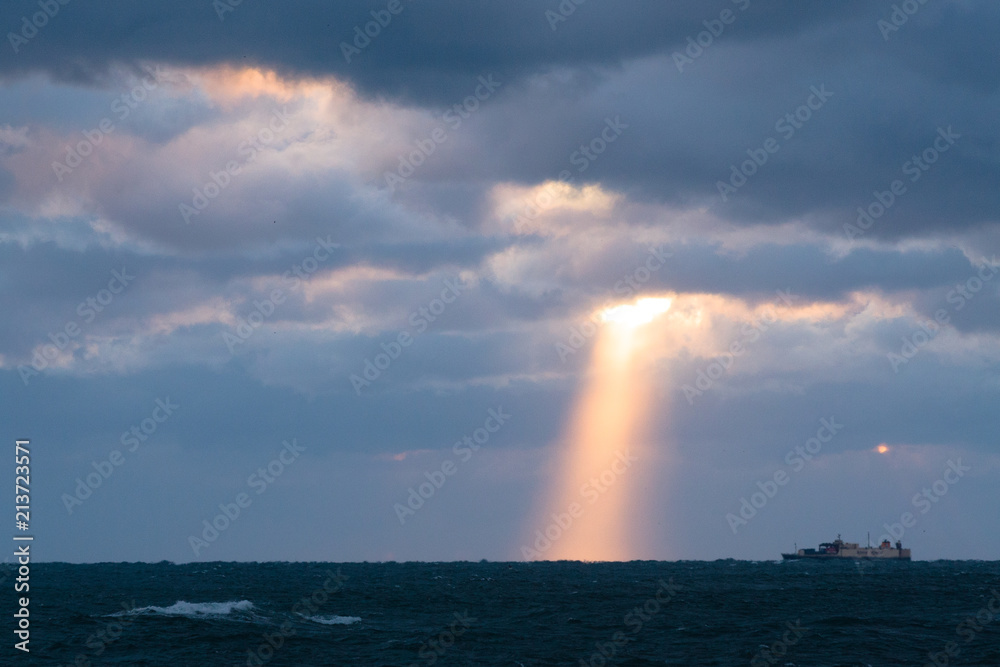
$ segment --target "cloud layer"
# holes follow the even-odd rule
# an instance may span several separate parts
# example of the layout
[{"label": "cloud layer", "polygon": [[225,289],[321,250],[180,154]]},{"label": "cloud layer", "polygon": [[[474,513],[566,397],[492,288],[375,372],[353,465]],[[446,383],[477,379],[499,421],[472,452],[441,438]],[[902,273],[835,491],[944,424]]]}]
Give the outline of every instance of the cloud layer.
[{"label": "cloud layer", "polygon": [[[974,508],[999,473],[992,415],[1000,389],[998,178],[996,8],[987,2],[928,3],[901,19],[891,4],[851,2],[809,8],[746,0],[717,3],[414,3],[403,1],[274,6],[209,4],[58,3],[40,24],[38,3],[14,2],[2,12],[10,52],[0,62],[0,303],[11,322],[0,334],[0,374],[8,419],[52,453],[40,462],[40,512],[53,522],[48,558],[66,560],[517,558],[533,503],[542,496],[601,326],[592,323],[598,309],[645,295],[670,295],[674,308],[650,325],[646,368],[655,389],[650,474],[661,480],[633,521],[670,524],[642,557],[774,557],[786,544],[881,528],[956,456],[974,465],[967,479],[925,519],[920,557],[984,557],[998,546]],[[203,554],[193,554],[186,538],[291,437],[307,448],[245,520]],[[846,426],[762,517],[734,534],[724,516],[831,416]],[[392,510],[498,405],[514,416],[406,526]],[[82,505],[65,500],[166,396],[181,405]],[[830,510],[806,485],[832,495],[845,487],[861,490]],[[284,552],[267,540],[291,513]],[[123,535],[148,533],[148,546],[120,544]],[[140,526],[137,506],[155,517]]]}]

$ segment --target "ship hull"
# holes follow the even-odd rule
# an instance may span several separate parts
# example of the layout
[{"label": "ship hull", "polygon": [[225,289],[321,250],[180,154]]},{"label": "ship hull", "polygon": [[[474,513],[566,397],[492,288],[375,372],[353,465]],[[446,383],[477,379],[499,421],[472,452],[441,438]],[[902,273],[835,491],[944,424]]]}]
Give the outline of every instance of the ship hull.
[{"label": "ship hull", "polygon": [[782,553],[783,560],[893,560],[910,561],[912,558],[908,555],[901,556],[896,554],[890,555],[867,555],[863,556],[859,555],[855,556],[851,555],[827,554],[815,555],[803,555]]},{"label": "ship hull", "polygon": [[863,547],[856,543],[843,541],[838,534],[838,539],[832,542],[820,543],[818,549],[799,549],[794,553],[782,553],[783,560],[802,560],[806,559],[819,560],[843,559],[850,560],[911,560],[911,549],[903,549],[901,541],[897,541],[894,549],[888,539],[884,539],[878,547],[867,546]]}]

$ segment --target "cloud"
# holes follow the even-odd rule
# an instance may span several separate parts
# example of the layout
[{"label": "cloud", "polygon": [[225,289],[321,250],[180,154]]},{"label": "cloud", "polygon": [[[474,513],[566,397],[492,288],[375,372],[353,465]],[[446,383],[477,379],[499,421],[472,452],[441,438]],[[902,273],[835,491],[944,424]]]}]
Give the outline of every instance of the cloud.
[{"label": "cloud", "polygon": [[[220,17],[205,0],[161,6],[117,2],[69,4],[0,63],[0,307],[10,318],[0,334],[0,383],[14,400],[1,406],[54,447],[54,485],[69,485],[163,394],[185,406],[125,485],[164,501],[187,483],[197,491],[161,522],[178,535],[157,537],[155,553],[169,553],[193,525],[285,437],[308,442],[316,462],[300,472],[301,493],[329,499],[366,498],[365,520],[329,516],[328,501],[304,514],[362,535],[351,557],[501,555],[545,479],[601,329],[590,320],[599,309],[645,296],[670,296],[674,307],[643,330],[645,368],[655,392],[654,471],[669,477],[669,460],[707,480],[690,526],[714,522],[718,493],[769,465],[830,414],[847,424],[816,469],[818,489],[874,478],[870,449],[879,442],[899,444],[899,483],[907,493],[927,470],[928,452],[975,455],[989,480],[1000,351],[1000,278],[985,263],[998,254],[998,133],[988,113],[1000,94],[995,42],[1000,10],[986,2],[929,3],[885,39],[878,25],[893,6],[852,1],[812,7],[760,1],[719,3],[411,2],[385,20],[387,2],[264,4],[245,1]],[[391,505],[486,409],[501,404],[516,417],[440,508],[420,514],[428,529],[467,535],[482,529],[481,505],[497,516],[496,532],[467,545],[436,534],[399,536]],[[15,33],[38,4],[19,0],[4,8],[0,22]],[[110,487],[93,516],[129,519]],[[303,506],[298,486],[261,514]],[[107,555],[99,544],[79,551],[67,540],[58,554]],[[110,290],[115,271],[135,276],[122,292]],[[353,44],[374,13],[386,23]],[[229,555],[259,553],[235,536]],[[97,524],[68,522],[69,534]],[[205,467],[186,479],[191,460]],[[27,385],[21,376],[43,360]],[[793,297],[776,307],[778,289]],[[733,546],[713,535],[715,550]]]},{"label": "cloud", "polygon": [[[559,3],[540,4],[529,0],[471,5],[460,1],[426,4],[403,0],[399,14],[389,15],[384,0],[332,5],[316,1],[278,7],[244,4],[220,16],[209,2],[186,0],[166,7],[138,6],[124,1],[66,7],[0,68],[9,75],[43,70],[66,80],[95,81],[114,64],[156,61],[181,66],[207,66],[248,63],[294,75],[332,75],[349,80],[368,94],[442,102],[457,94],[465,81],[489,70],[514,78],[562,65],[586,67],[617,62],[684,46],[686,37],[705,29],[701,21],[718,17],[693,0],[662,7],[634,1],[607,5],[596,3],[578,7],[569,20],[553,29],[545,12],[559,10]],[[852,0],[835,6],[808,9],[760,5],[747,12],[734,39],[753,40],[795,33],[815,24],[872,14],[864,3]],[[387,25],[367,28],[377,34],[350,63],[342,52],[341,43],[354,44],[356,27],[364,31],[376,11]],[[15,30],[23,16],[38,10],[36,3],[20,0],[5,7],[5,23]],[[141,30],[142,40],[133,38]]]}]

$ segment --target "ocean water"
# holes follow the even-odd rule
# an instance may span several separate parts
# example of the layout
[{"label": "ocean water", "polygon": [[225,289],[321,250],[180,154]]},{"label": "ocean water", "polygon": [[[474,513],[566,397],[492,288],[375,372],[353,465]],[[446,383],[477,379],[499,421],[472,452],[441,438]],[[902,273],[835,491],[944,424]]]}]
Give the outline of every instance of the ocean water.
[{"label": "ocean water", "polygon": [[912,665],[1000,665],[1000,569],[1000,563],[973,561],[900,562],[723,562],[542,563],[377,563],[33,564],[31,571],[31,654],[15,651],[10,614],[6,665],[427,665],[633,665],[797,665],[801,666]]}]

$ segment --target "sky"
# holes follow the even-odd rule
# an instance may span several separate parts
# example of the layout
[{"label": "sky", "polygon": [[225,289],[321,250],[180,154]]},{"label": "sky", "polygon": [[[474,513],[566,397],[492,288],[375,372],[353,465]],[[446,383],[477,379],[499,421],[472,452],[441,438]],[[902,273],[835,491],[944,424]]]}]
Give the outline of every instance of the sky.
[{"label": "sky", "polygon": [[320,561],[590,559],[769,559],[822,541],[900,539],[916,559],[995,559],[1000,551],[998,408],[1000,397],[1000,131],[995,121],[1000,101],[999,6],[985,0],[866,2],[479,0],[260,3],[16,0],[0,10],[0,183],[0,422],[7,448],[29,439],[31,526],[38,561]]}]

